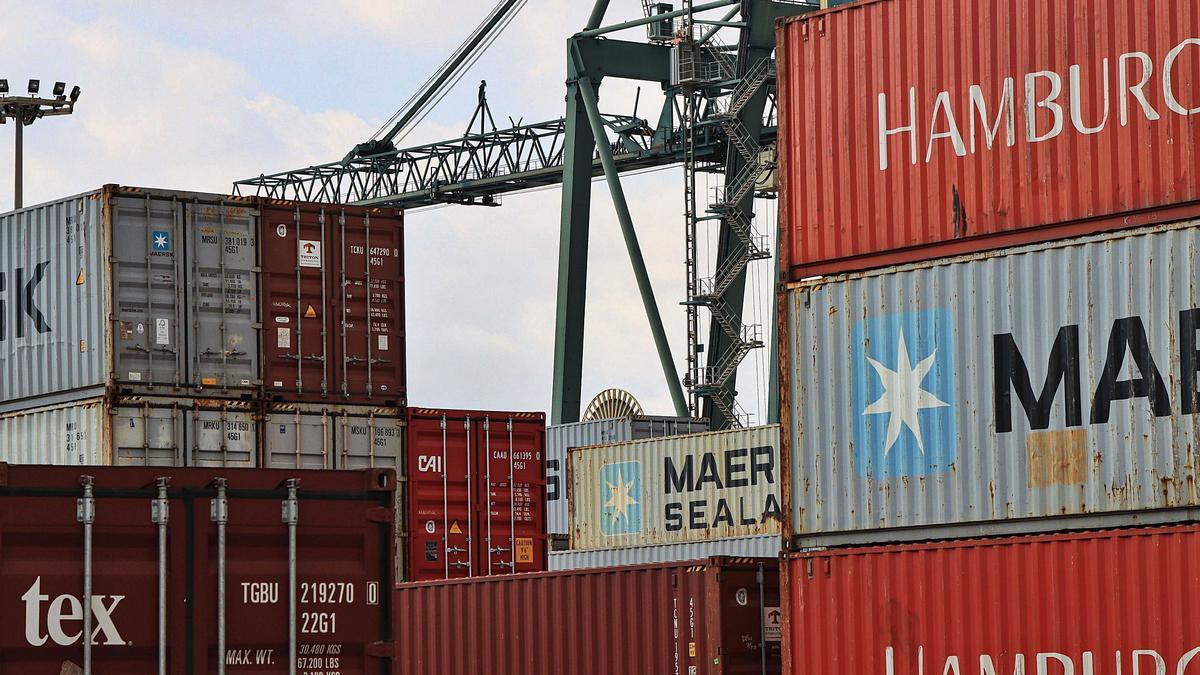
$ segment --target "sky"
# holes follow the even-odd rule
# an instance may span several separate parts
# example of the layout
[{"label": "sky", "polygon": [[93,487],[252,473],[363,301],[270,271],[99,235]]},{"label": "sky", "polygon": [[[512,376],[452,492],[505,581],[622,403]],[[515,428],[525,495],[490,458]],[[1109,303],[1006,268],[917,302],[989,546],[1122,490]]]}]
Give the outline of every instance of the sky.
[{"label": "sky", "polygon": [[[234,180],[338,159],[381,126],[467,36],[494,5],[494,0],[462,0],[452,4],[397,0],[145,2],[118,0],[91,2],[0,0],[0,75],[20,91],[29,78],[78,84],[84,92],[72,117],[41,120],[25,132],[25,201],[28,205],[90,190],[107,183],[228,193]],[[410,401],[414,405],[549,412],[552,383],[560,193],[558,188],[505,196],[501,208],[435,207],[408,213],[406,235],[407,317]],[[487,80],[490,106],[497,120],[545,121],[563,115],[566,39],[583,27],[592,3],[581,0],[531,0],[498,41],[406,141],[408,145],[461,136],[474,110],[479,80]],[[593,190],[583,401],[612,386],[630,390],[649,414],[673,414],[670,399],[606,185],[598,181]],[[683,373],[686,344],[682,174],[675,168],[625,178],[624,186],[678,367]],[[754,415],[766,408],[768,354],[760,349],[742,366],[741,404]],[[751,276],[746,319],[770,328],[770,263],[759,263]],[[12,208],[12,124],[0,126],[0,210]],[[632,112],[635,84],[615,81],[600,88],[603,112]],[[640,2],[613,0],[607,23],[641,17]],[[773,229],[773,215],[765,216],[761,231]],[[621,37],[638,40],[642,33],[629,31]]]}]

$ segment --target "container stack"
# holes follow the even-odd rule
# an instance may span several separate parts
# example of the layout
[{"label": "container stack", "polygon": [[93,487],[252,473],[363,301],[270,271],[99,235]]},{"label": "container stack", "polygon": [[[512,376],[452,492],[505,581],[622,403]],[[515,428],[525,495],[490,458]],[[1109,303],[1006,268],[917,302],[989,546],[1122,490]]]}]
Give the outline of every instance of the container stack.
[{"label": "container stack", "polygon": [[[840,671],[918,673],[977,659],[999,670],[1022,668],[1024,650],[1044,648],[1068,671],[1105,651],[1120,669],[1126,637],[1143,634],[1156,655],[1189,661],[1194,638],[1175,640],[1194,619],[1157,579],[1119,567],[1132,558],[1159,570],[1173,569],[1200,545],[1195,528],[1196,489],[1197,340],[1200,324],[1200,177],[1195,156],[1200,124],[1200,17],[1190,1],[1170,0],[1131,14],[1109,0],[1081,0],[1066,13],[1047,13],[1037,0],[997,3],[877,0],[788,20],[778,31],[782,174],[780,303],[785,525],[785,673]],[[1150,603],[1165,630],[1103,620],[1077,625],[1079,616],[1131,617],[1133,599]],[[996,634],[945,630],[947,625],[976,626],[985,607]],[[896,26],[929,27],[898,41],[881,38]],[[1059,626],[1078,625],[1063,642]]]},{"label": "container stack", "polygon": [[379,210],[113,186],[0,216],[0,292],[4,292],[0,323],[0,440],[4,462],[47,464],[307,468],[398,468],[403,436],[404,378],[402,224],[399,216]]}]

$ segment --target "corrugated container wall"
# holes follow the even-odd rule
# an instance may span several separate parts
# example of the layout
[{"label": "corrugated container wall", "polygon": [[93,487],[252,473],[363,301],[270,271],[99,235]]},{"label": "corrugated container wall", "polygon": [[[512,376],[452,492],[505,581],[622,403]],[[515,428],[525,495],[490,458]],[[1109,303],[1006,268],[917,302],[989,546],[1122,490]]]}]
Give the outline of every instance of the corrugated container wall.
[{"label": "corrugated container wall", "polygon": [[258,406],[244,401],[221,399],[161,398],[92,398],[65,404],[19,411],[0,415],[0,461],[15,464],[102,465],[174,467],[255,467],[259,465],[258,442]]},{"label": "corrugated container wall", "polygon": [[1173,206],[1200,200],[1200,171],[1196,156],[1200,124],[1200,7],[1192,0],[1159,0],[1129,12],[1128,2],[1105,0],[979,2],[975,0],[874,0],[786,21],[778,32],[781,182],[781,263],[784,280],[877,267],[1181,219]]},{"label": "corrugated container wall", "polygon": [[613,674],[775,675],[781,672],[778,560],[716,559],[675,564],[535,574],[401,585],[395,591],[396,668],[406,675],[605,675]]},{"label": "corrugated container wall", "polygon": [[412,551],[408,580],[419,581],[530,572],[546,570],[549,544],[546,532],[545,421],[544,413],[452,410],[409,408],[407,412],[407,450],[409,498],[407,530],[410,534]]},{"label": "corrugated container wall", "polygon": [[403,475],[405,427],[404,410],[399,408],[374,408],[295,403],[267,404],[263,417],[264,427],[262,448],[264,466],[271,468],[340,469],[390,468]]},{"label": "corrugated container wall", "polygon": [[547,427],[547,491],[549,534],[566,536],[569,532],[569,520],[564,479],[569,448],[608,444],[650,438],[673,436],[708,431],[708,420],[672,417],[646,416],[593,420]]},{"label": "corrugated container wall", "polygon": [[297,401],[391,407],[406,405],[404,295],[404,248],[402,215],[394,210],[263,200],[264,304],[264,388],[268,399],[284,402]]},{"label": "corrugated container wall", "polygon": [[681,543],[735,537],[781,533],[782,512],[780,498],[781,468],[778,425],[639,441],[571,450],[568,470],[572,549],[598,549]]},{"label": "corrugated container wall", "polygon": [[782,538],[777,534],[714,540],[710,541],[625,548],[552,551],[549,555],[549,570],[554,571],[677,562],[719,557],[779,558],[782,546]]},{"label": "corrugated container wall", "polygon": [[108,186],[101,190],[0,216],[0,246],[5,256],[0,276],[0,407],[11,410],[50,402],[103,394],[255,398],[259,385],[258,221],[253,201],[217,195]]},{"label": "corrugated container wall", "polygon": [[[1200,220],[834,278],[789,288],[787,299],[786,409],[791,411],[786,442],[790,525],[801,546],[878,541],[878,537],[924,539],[944,527],[959,528],[955,535],[998,527],[1051,529],[1068,525],[1035,519],[1090,514],[1079,526],[1093,527],[1098,513],[1135,523],[1148,510],[1198,506],[1200,333]],[[882,535],[873,530],[907,528]]]},{"label": "corrugated container wall", "polygon": [[1147,673],[1187,675],[1200,665],[1200,527],[1194,526],[1103,532],[817,552],[793,556],[784,562],[785,634],[785,671],[788,675],[957,673],[987,675],[994,673]]},{"label": "corrugated container wall", "polygon": [[[84,672],[85,545],[91,544],[90,588],[91,666],[93,673],[216,673],[222,664],[231,672],[373,675],[390,671],[384,646],[391,641],[391,522],[396,477],[389,471],[340,472],[137,468],[88,468],[93,494],[86,498],[78,467],[0,466],[0,589],[0,675],[44,675]],[[215,523],[210,508],[225,497],[227,520]],[[79,523],[80,501],[92,517],[89,530]],[[299,479],[295,495],[288,494],[288,480]],[[165,647],[165,667],[158,664],[159,647]],[[224,532],[224,549],[216,546],[219,530]],[[218,493],[218,479],[225,479],[226,493]],[[295,619],[295,632],[289,633],[289,615]]]}]

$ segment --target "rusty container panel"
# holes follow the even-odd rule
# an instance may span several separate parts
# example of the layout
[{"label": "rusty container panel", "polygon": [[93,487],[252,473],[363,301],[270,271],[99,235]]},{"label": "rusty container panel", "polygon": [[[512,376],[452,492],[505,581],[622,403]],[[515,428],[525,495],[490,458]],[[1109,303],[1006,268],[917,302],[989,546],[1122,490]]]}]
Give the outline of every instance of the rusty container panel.
[{"label": "rusty container panel", "polygon": [[790,412],[786,443],[791,532],[803,546],[929,538],[939,531],[975,532],[1095,526],[1096,518],[1147,523],[1148,512],[1200,505],[1196,482],[1200,442],[1197,346],[1200,334],[1200,222],[1191,221],[836,277],[788,287],[786,301],[788,329],[784,392]]},{"label": "rusty container panel", "polygon": [[1070,673],[1129,672],[1188,673],[1196,668],[1200,642],[1200,528],[1193,526],[1037,536],[817,552],[794,555],[784,562],[785,672],[789,675],[840,673],[885,673],[889,675],[918,675],[922,673]]},{"label": "rusty container panel", "polygon": [[1177,206],[1200,201],[1200,172],[1196,158],[1200,124],[1200,9],[1193,0],[1161,0],[1136,13],[1117,0],[978,2],[974,0],[873,0],[786,21],[778,31],[780,128],[782,277],[795,281],[812,276],[864,269],[1181,219]]},{"label": "rusty container panel", "polygon": [[714,675],[774,675],[781,672],[781,620],[778,561],[715,558],[691,562],[402,584],[395,591],[396,666],[407,675],[561,675],[606,675],[612,673]]},{"label": "rusty container panel", "polygon": [[409,580],[419,581],[539,571],[547,568],[548,538],[546,533],[545,416],[541,413],[448,410],[409,408],[407,413],[409,506],[408,525],[411,541]]},{"label": "rusty container panel", "polygon": [[571,449],[568,470],[571,549],[577,550],[652,546],[781,533],[782,513],[780,491],[783,476],[779,451],[779,426],[775,425],[729,431],[705,433]]},{"label": "rusty container panel", "polygon": [[285,402],[312,402],[372,406],[404,406],[405,400],[403,249],[403,218],[394,211],[348,206],[265,200],[261,202],[263,225],[263,326],[264,394],[270,400]]},{"label": "rusty container panel", "polygon": [[[142,468],[0,466],[0,588],[7,589],[0,603],[0,674],[31,675],[82,672],[84,611],[90,611],[92,673],[158,673],[159,629],[166,630],[166,673],[214,673],[221,661],[229,670],[282,675],[289,672],[289,653],[296,656],[298,673],[388,673],[379,644],[390,641],[391,527],[395,480],[391,471],[323,472]],[[218,653],[218,526],[212,516],[218,477],[227,480],[225,499],[215,511],[225,518],[225,653]],[[77,518],[81,508],[91,522],[91,598],[85,598],[85,542],[90,534]],[[289,585],[289,522],[295,522],[295,588]],[[299,479],[294,506],[289,500],[288,480]],[[295,643],[289,639],[288,615],[296,617]],[[158,605],[159,587],[165,588],[165,606]],[[92,486],[92,495],[85,493],[85,472]],[[161,503],[158,483],[166,483]]]}]

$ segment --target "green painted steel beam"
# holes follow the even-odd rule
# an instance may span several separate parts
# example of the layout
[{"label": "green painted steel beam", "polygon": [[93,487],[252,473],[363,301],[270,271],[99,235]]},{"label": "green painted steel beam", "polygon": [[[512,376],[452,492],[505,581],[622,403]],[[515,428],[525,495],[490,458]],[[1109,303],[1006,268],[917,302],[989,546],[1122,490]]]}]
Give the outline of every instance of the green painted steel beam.
[{"label": "green painted steel beam", "polygon": [[[579,33],[578,37],[593,37],[658,22],[688,14],[688,10],[677,10],[672,12],[664,13],[640,19],[625,22],[609,26],[593,28]],[[696,5],[691,9],[692,14],[736,4],[741,4],[744,0],[714,0],[716,1]]]},{"label": "green painted steel beam", "polygon": [[[676,416],[684,417],[689,415],[688,404],[666,334],[665,330],[622,186],[619,172],[608,143],[598,143],[597,147],[604,169],[611,195],[650,326],[661,365],[675,409]],[[595,89],[591,80],[585,76],[578,80],[579,90],[595,138],[604,138],[604,129]]]},{"label": "green painted steel beam", "polygon": [[610,0],[596,0],[586,26],[584,30],[590,30],[598,28],[602,22],[610,2]]},{"label": "green painted steel beam", "polygon": [[666,46],[617,40],[580,37],[574,37],[569,40],[571,53],[576,54],[581,63],[586,64],[586,74],[593,78],[614,78],[649,81],[669,85],[671,79],[670,60],[670,48]]}]

